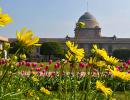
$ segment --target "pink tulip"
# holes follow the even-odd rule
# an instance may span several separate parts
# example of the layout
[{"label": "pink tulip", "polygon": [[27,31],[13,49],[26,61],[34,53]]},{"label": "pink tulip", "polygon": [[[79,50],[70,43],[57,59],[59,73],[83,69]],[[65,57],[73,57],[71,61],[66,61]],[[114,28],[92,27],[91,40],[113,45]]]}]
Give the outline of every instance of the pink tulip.
[{"label": "pink tulip", "polygon": [[47,71],[45,69],[41,72],[45,73]]},{"label": "pink tulip", "polygon": [[60,67],[60,63],[56,63],[54,66],[55,69],[58,69]]},{"label": "pink tulip", "polygon": [[52,71],[51,76],[55,76],[56,74],[57,73],[53,72]]},{"label": "pink tulip", "polygon": [[52,64],[52,59],[50,59],[49,62],[49,64]]},{"label": "pink tulip", "polygon": [[120,70],[120,66],[116,66],[116,68],[119,72]]},{"label": "pink tulip", "polygon": [[26,65],[26,62],[24,61],[20,62],[23,64],[21,65]]},{"label": "pink tulip", "polygon": [[1,61],[1,64],[5,64],[6,62],[5,58],[4,60],[3,58]]},{"label": "pink tulip", "polygon": [[39,67],[35,69],[37,70],[35,71],[40,71],[42,69]]},{"label": "pink tulip", "polygon": [[28,74],[27,73],[26,71],[22,71],[22,75],[24,76]]},{"label": "pink tulip", "polygon": [[85,66],[86,65],[82,62],[80,62],[79,65],[80,68],[84,68]]},{"label": "pink tulip", "polygon": [[97,73],[97,71],[94,67],[93,72],[96,73]]},{"label": "pink tulip", "polygon": [[130,74],[130,70],[128,70],[129,75]]},{"label": "pink tulip", "polygon": [[124,68],[126,66],[128,66],[126,62],[124,62],[123,64]]},{"label": "pink tulip", "polygon": [[38,66],[37,65],[37,63],[33,62],[32,65],[34,67]]},{"label": "pink tulip", "polygon": [[129,61],[128,59],[127,64],[130,65],[130,60]]}]

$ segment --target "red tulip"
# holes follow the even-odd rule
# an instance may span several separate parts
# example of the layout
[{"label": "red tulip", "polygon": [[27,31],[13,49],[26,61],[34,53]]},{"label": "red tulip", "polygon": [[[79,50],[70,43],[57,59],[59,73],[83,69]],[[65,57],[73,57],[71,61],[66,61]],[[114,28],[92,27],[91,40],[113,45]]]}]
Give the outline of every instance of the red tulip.
[{"label": "red tulip", "polygon": [[49,69],[49,65],[46,65],[45,70],[47,71]]},{"label": "red tulip", "polygon": [[26,66],[30,67],[31,65],[31,63],[30,62],[26,62]]},{"label": "red tulip", "polygon": [[45,65],[42,63],[41,62],[40,67],[43,67]]}]

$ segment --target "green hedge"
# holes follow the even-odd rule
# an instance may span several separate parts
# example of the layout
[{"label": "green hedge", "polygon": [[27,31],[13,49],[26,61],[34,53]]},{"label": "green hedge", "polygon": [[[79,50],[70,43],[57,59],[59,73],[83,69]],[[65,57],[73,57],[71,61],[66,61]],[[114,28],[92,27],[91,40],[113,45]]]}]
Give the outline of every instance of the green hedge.
[{"label": "green hedge", "polygon": [[117,49],[113,51],[112,55],[115,57],[124,61],[128,61],[126,60],[130,59],[130,49]]}]

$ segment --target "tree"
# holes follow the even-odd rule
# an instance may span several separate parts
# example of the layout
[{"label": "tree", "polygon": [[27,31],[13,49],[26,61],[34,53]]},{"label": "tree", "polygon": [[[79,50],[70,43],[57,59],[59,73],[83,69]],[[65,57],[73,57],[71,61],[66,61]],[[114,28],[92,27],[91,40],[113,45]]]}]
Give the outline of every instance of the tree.
[{"label": "tree", "polygon": [[[9,54],[15,54],[17,52],[20,54],[29,54],[33,52],[34,46],[28,48],[28,47],[21,48],[21,45],[17,42],[19,41],[14,41],[16,42],[13,42],[9,45],[11,45],[9,50]],[[19,49],[20,48],[22,49]]]},{"label": "tree", "polygon": [[45,42],[45,44],[44,42],[40,48],[40,53],[41,55],[45,55],[49,56],[49,60],[51,57],[51,56],[60,57],[60,58],[64,56],[64,49],[62,44],[58,42]]},{"label": "tree", "polygon": [[112,55],[115,57],[124,61],[128,61],[126,60],[130,59],[130,49],[117,49],[115,50],[114,50]]}]

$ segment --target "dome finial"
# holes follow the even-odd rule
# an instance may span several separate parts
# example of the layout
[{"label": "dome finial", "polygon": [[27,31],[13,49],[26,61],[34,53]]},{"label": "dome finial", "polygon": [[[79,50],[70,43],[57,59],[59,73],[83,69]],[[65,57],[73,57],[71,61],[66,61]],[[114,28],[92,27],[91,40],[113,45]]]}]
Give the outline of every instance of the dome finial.
[{"label": "dome finial", "polygon": [[88,0],[87,1],[87,13],[88,11],[89,5],[88,4]]}]

